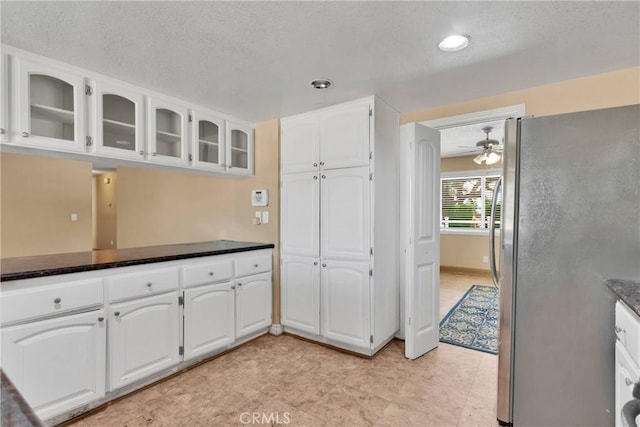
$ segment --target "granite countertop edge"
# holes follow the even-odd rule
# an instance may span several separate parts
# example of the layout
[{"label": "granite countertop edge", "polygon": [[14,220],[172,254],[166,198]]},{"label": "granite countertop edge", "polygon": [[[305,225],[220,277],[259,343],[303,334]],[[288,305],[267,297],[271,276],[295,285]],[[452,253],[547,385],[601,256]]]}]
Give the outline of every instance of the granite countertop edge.
[{"label": "granite countertop edge", "polygon": [[636,315],[640,316],[640,282],[631,280],[617,279],[606,279],[604,282],[618,298],[626,304]]},{"label": "granite countertop edge", "polygon": [[[96,255],[103,251],[91,251],[87,252],[27,257],[6,258],[2,259],[2,271],[0,275],[0,282],[5,282],[43,277],[139,265],[234,253],[265,249],[272,249],[276,246],[272,243],[262,243],[231,241],[215,241],[186,244],[166,245],[136,248],[109,250],[109,261],[96,260]],[[61,263],[57,266],[50,266],[57,261]],[[45,268],[41,264],[49,264]],[[120,253],[124,255],[119,259]]]}]

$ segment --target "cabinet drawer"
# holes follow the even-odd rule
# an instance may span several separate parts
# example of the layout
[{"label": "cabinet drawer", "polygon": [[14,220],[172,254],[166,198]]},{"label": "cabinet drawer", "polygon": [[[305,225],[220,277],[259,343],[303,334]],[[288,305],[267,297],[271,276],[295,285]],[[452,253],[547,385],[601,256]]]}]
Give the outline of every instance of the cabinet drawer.
[{"label": "cabinet drawer", "polygon": [[109,292],[109,301],[112,302],[137,297],[151,295],[177,289],[179,285],[179,272],[177,268],[168,268],[166,269],[156,269],[146,272],[135,273],[113,277],[108,280]]},{"label": "cabinet drawer", "polygon": [[210,262],[206,263],[196,264],[184,267],[184,287],[189,287],[209,283],[219,282],[230,279],[232,276],[232,263],[231,259],[226,261]]},{"label": "cabinet drawer", "polygon": [[259,255],[261,256],[245,257],[236,260],[236,277],[246,276],[260,273],[270,271],[272,267],[271,264],[271,255]]},{"label": "cabinet drawer", "polygon": [[617,302],[616,305],[615,321],[616,327],[616,334],[622,345],[625,347],[629,354],[636,363],[640,363],[640,319],[626,306],[622,302]]},{"label": "cabinet drawer", "polygon": [[97,306],[103,304],[103,288],[101,279],[87,280],[50,285],[23,291],[5,292],[0,297],[1,305],[1,324],[20,321],[32,318],[47,316],[58,313],[66,312],[86,307]]}]

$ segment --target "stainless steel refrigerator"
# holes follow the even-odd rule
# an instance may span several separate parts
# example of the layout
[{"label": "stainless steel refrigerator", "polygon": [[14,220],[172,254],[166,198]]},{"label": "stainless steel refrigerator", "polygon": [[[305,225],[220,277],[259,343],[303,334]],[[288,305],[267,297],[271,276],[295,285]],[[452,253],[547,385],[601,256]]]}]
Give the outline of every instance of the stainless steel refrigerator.
[{"label": "stainless steel refrigerator", "polygon": [[501,425],[528,426],[614,426],[614,298],[602,283],[607,277],[640,280],[640,107],[635,105],[553,116],[510,119],[506,121],[501,216],[499,241],[500,259],[497,274],[493,257],[494,275],[499,284],[500,308],[498,395],[498,420]]}]

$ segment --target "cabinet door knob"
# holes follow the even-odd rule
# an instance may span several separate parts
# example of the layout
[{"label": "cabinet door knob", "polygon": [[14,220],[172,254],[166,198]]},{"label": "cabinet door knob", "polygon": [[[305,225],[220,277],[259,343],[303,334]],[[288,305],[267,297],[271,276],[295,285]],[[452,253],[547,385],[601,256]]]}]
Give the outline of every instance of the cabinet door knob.
[{"label": "cabinet door knob", "polygon": [[312,264],[315,266],[319,265],[318,264],[318,262],[316,261]]},{"label": "cabinet door knob", "polygon": [[319,179],[318,178],[318,177],[314,175],[313,178],[315,180]]},{"label": "cabinet door knob", "polygon": [[6,132],[7,131],[3,128],[0,128],[0,134],[5,134]]},{"label": "cabinet door knob", "polygon": [[231,286],[231,289],[236,289],[236,286]]},{"label": "cabinet door knob", "polygon": [[211,276],[215,275],[214,274],[214,272],[209,272],[208,274]]},{"label": "cabinet door knob", "polygon": [[144,151],[142,150],[140,150],[139,153],[140,155],[144,155]]},{"label": "cabinet door knob", "polygon": [[630,386],[634,384],[634,383],[630,378],[626,377],[625,378],[625,384],[628,386]]},{"label": "cabinet door knob", "polygon": [[254,264],[254,268],[258,268],[259,266],[259,264]]},{"label": "cabinet door knob", "polygon": [[149,288],[153,287],[152,286],[152,282],[148,282],[147,284],[146,282],[146,286]]},{"label": "cabinet door knob", "polygon": [[614,329],[616,333],[619,333],[626,332],[626,330],[617,325],[616,324]]},{"label": "cabinet door knob", "polygon": [[313,163],[313,166],[316,167],[318,166],[318,163]]},{"label": "cabinet door knob", "polygon": [[326,179],[326,175],[322,175],[322,179]]},{"label": "cabinet door knob", "polygon": [[30,136],[29,132],[23,132],[21,133],[22,137],[28,137]]},{"label": "cabinet door knob", "polygon": [[324,263],[323,262],[322,267],[326,267],[326,263]]},{"label": "cabinet door knob", "polygon": [[325,164],[322,160],[320,163],[321,166],[325,165]]},{"label": "cabinet door knob", "polygon": [[237,283],[237,286],[240,287],[242,286],[242,283]]},{"label": "cabinet door knob", "polygon": [[57,304],[61,303],[61,298],[55,298],[54,301],[55,304]]},{"label": "cabinet door knob", "polygon": [[98,322],[103,322],[104,321],[104,317],[99,317],[98,320]]},{"label": "cabinet door knob", "polygon": [[118,312],[117,310],[115,313],[114,311],[114,316],[118,317],[120,314],[119,310]]}]

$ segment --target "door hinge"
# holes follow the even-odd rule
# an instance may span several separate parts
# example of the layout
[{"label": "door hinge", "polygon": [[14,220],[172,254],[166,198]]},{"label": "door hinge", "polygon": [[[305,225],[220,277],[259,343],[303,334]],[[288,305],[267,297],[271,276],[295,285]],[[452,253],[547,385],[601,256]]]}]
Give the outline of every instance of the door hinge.
[{"label": "door hinge", "polygon": [[185,347],[181,346],[179,348],[179,355],[182,355],[180,356],[184,355],[184,348]]},{"label": "door hinge", "polygon": [[192,122],[193,121],[193,117],[190,113],[188,116],[188,122]]},{"label": "door hinge", "polygon": [[373,173],[370,173],[369,176],[370,181],[373,181]]},{"label": "door hinge", "polygon": [[371,151],[369,154],[369,159],[372,160],[373,153]]},{"label": "door hinge", "polygon": [[184,304],[184,300],[182,296],[179,296],[178,298],[178,302],[179,306],[185,305]]},{"label": "door hinge", "polygon": [[93,93],[93,89],[89,84],[85,85],[85,94],[88,95],[92,95]]},{"label": "door hinge", "polygon": [[189,161],[193,161],[193,156],[190,152],[188,155],[188,159]]},{"label": "door hinge", "polygon": [[373,249],[371,246],[370,251],[370,255],[373,256]]},{"label": "door hinge", "polygon": [[370,335],[370,343],[373,344],[373,335]]},{"label": "door hinge", "polygon": [[91,136],[86,136],[86,146],[89,147],[93,145],[93,140]]},{"label": "door hinge", "polygon": [[409,325],[411,325],[411,317],[409,317],[408,322]]},{"label": "door hinge", "polygon": [[370,277],[373,277],[373,269],[370,269],[369,272]]},{"label": "door hinge", "polygon": [[370,106],[369,111],[369,116],[372,117],[372,109]]}]

